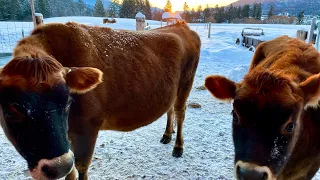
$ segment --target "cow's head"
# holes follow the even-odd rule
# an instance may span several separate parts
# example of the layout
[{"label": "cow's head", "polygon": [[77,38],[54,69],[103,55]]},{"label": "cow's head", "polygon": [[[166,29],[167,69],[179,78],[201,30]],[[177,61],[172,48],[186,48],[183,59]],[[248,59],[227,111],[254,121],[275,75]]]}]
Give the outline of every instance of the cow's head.
[{"label": "cow's head", "polygon": [[237,179],[244,180],[267,180],[276,179],[285,167],[290,158],[300,133],[303,109],[312,106],[317,105],[320,98],[320,74],[311,76],[303,82],[299,84],[294,83],[291,78],[281,73],[261,69],[259,70],[254,70],[247,74],[242,82],[236,83],[222,76],[210,76],[206,78],[205,85],[214,97],[223,100],[233,100],[233,106],[232,114],[233,118],[233,137],[235,152],[235,172]]},{"label": "cow's head", "polygon": [[102,72],[95,68],[86,67],[76,68],[66,68],[50,56],[31,57],[27,56],[14,58],[1,70],[0,77],[0,121],[6,135],[20,154],[26,159],[31,176],[36,179],[56,179],[65,176],[70,172],[74,165],[74,157],[72,151],[69,150],[70,147],[67,134],[68,128],[68,114],[71,103],[70,93],[84,93],[96,87],[102,80]]}]

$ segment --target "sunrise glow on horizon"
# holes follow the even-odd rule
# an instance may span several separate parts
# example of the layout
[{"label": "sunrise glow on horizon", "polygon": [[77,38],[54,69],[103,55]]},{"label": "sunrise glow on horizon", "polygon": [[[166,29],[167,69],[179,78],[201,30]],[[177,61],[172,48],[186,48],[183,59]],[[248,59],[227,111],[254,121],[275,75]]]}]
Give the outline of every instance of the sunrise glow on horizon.
[{"label": "sunrise glow on horizon", "polygon": [[[172,10],[173,12],[178,11],[182,11],[183,9],[184,2],[186,2],[191,10],[193,8],[196,10],[199,5],[201,5],[203,10],[206,6],[206,4],[209,4],[210,7],[213,7],[217,5],[217,4],[220,6],[229,5],[229,4],[234,2],[238,0],[170,0],[172,5]],[[152,6],[154,6],[160,8],[164,8],[165,4],[166,4],[167,0],[149,0]]]}]

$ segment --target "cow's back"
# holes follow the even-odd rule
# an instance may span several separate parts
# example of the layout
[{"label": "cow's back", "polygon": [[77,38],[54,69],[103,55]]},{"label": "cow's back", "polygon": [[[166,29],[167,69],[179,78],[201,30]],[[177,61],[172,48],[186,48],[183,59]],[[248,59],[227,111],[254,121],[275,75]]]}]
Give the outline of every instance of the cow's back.
[{"label": "cow's back", "polygon": [[280,71],[286,74],[290,74],[296,76],[292,78],[298,82],[302,82],[311,75],[316,74],[320,72],[320,58],[319,53],[311,44],[307,44],[302,41],[298,39],[292,38],[287,37],[289,36],[282,36],[272,41],[267,41],[263,43],[258,46],[250,66],[249,71],[250,72],[255,69],[267,69],[271,71]]},{"label": "cow's back", "polygon": [[45,26],[34,31],[33,34],[43,40],[46,47],[51,54],[66,67],[81,66],[85,66],[96,67],[104,72],[103,82],[94,90],[84,95],[74,95],[75,102],[70,112],[70,121],[84,117],[90,117],[93,119],[109,119],[102,124],[102,129],[131,130],[141,126],[146,125],[158,118],[172,106],[181,84],[191,80],[189,76],[194,75],[198,62],[200,50],[200,40],[198,36],[187,27],[176,27],[173,29],[162,29],[143,32],[137,32],[121,30],[113,30],[109,28],[87,26],[74,23],[68,23],[66,24],[54,24]]}]

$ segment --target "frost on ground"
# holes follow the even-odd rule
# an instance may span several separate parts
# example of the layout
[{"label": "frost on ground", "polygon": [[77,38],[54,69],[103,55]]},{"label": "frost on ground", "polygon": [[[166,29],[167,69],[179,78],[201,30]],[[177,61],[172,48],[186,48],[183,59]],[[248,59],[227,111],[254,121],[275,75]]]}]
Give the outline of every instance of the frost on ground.
[{"label": "frost on ground", "polygon": [[[245,27],[253,27],[250,25],[213,25],[211,38],[207,39],[207,29],[202,25],[192,24],[191,28],[197,32],[201,36],[202,44],[200,61],[196,75],[194,85],[187,103],[200,103],[201,109],[187,108],[183,132],[185,141],[183,157],[178,159],[171,156],[174,144],[176,134],[173,134],[173,138],[171,143],[164,145],[159,142],[164,132],[166,124],[166,117],[165,115],[155,122],[148,126],[140,128],[134,131],[125,133],[112,131],[101,131],[97,140],[92,163],[89,170],[89,179],[97,180],[110,179],[198,179],[230,180],[234,179],[233,164],[233,146],[231,134],[231,104],[218,101],[211,97],[210,93],[206,90],[199,90],[199,87],[203,85],[205,77],[212,74],[217,74],[226,76],[236,81],[240,81],[244,74],[246,73],[253,54],[246,48],[235,44],[236,38],[240,36],[241,30]],[[27,165],[8,141],[0,129],[0,179],[21,180],[30,178],[27,171]],[[294,36],[296,31],[301,26],[267,25],[252,25],[264,28],[264,32],[270,36],[276,37],[283,34],[284,32],[290,36]],[[122,20],[122,22],[117,19],[117,28],[133,29],[135,20]],[[92,24],[97,24],[101,21],[94,18],[80,19]],[[68,18],[56,18],[49,21],[68,21]],[[160,26],[155,22],[151,23],[153,28]],[[318,173],[314,180],[320,180],[320,174]],[[71,18],[75,21],[81,18]]]}]

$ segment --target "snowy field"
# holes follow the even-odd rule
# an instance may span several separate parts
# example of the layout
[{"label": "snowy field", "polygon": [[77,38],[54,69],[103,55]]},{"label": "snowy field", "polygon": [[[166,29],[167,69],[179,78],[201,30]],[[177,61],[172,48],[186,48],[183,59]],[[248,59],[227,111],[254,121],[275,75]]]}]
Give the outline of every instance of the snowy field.
[{"label": "snowy field", "polygon": [[7,53],[12,52],[13,47],[15,46],[17,41],[21,39],[23,36],[25,37],[29,35],[31,30],[33,29],[33,23],[29,22],[10,22],[0,21],[0,53]]},{"label": "snowy field", "polygon": [[[271,39],[281,35],[288,35],[294,38],[297,29],[304,29],[308,30],[309,26],[277,25],[255,25],[213,24],[212,28],[211,39],[206,38],[208,30],[202,24],[190,24],[191,28],[201,36],[202,44],[200,62],[197,71],[193,88],[189,98],[188,103],[195,102],[201,104],[202,108],[198,109],[188,108],[183,132],[185,141],[183,157],[178,159],[171,156],[172,151],[175,139],[175,133],[170,144],[164,145],[159,142],[165,129],[166,123],[166,117],[165,115],[151,125],[127,133],[110,131],[101,131],[96,144],[94,157],[89,172],[89,179],[97,180],[112,179],[197,179],[231,180],[234,179],[233,165],[233,146],[231,134],[231,104],[221,102],[212,98],[208,91],[204,90],[198,90],[197,87],[203,85],[205,77],[212,74],[217,74],[224,75],[231,78],[236,81],[240,80],[246,72],[251,59],[253,55],[248,49],[235,44],[236,38],[239,37],[241,32],[244,27],[259,27],[263,28],[266,36]],[[0,180],[5,179],[12,179],[17,180],[30,179],[27,169],[27,165],[6,138],[1,129],[0,132]],[[55,18],[45,19],[45,23],[73,21],[92,25],[107,26],[117,29],[135,29],[135,20],[118,19],[116,24],[103,25],[101,18],[72,17],[68,18]],[[161,22],[153,21],[146,21],[154,28],[159,27]],[[313,180],[320,180],[320,172]]]}]

